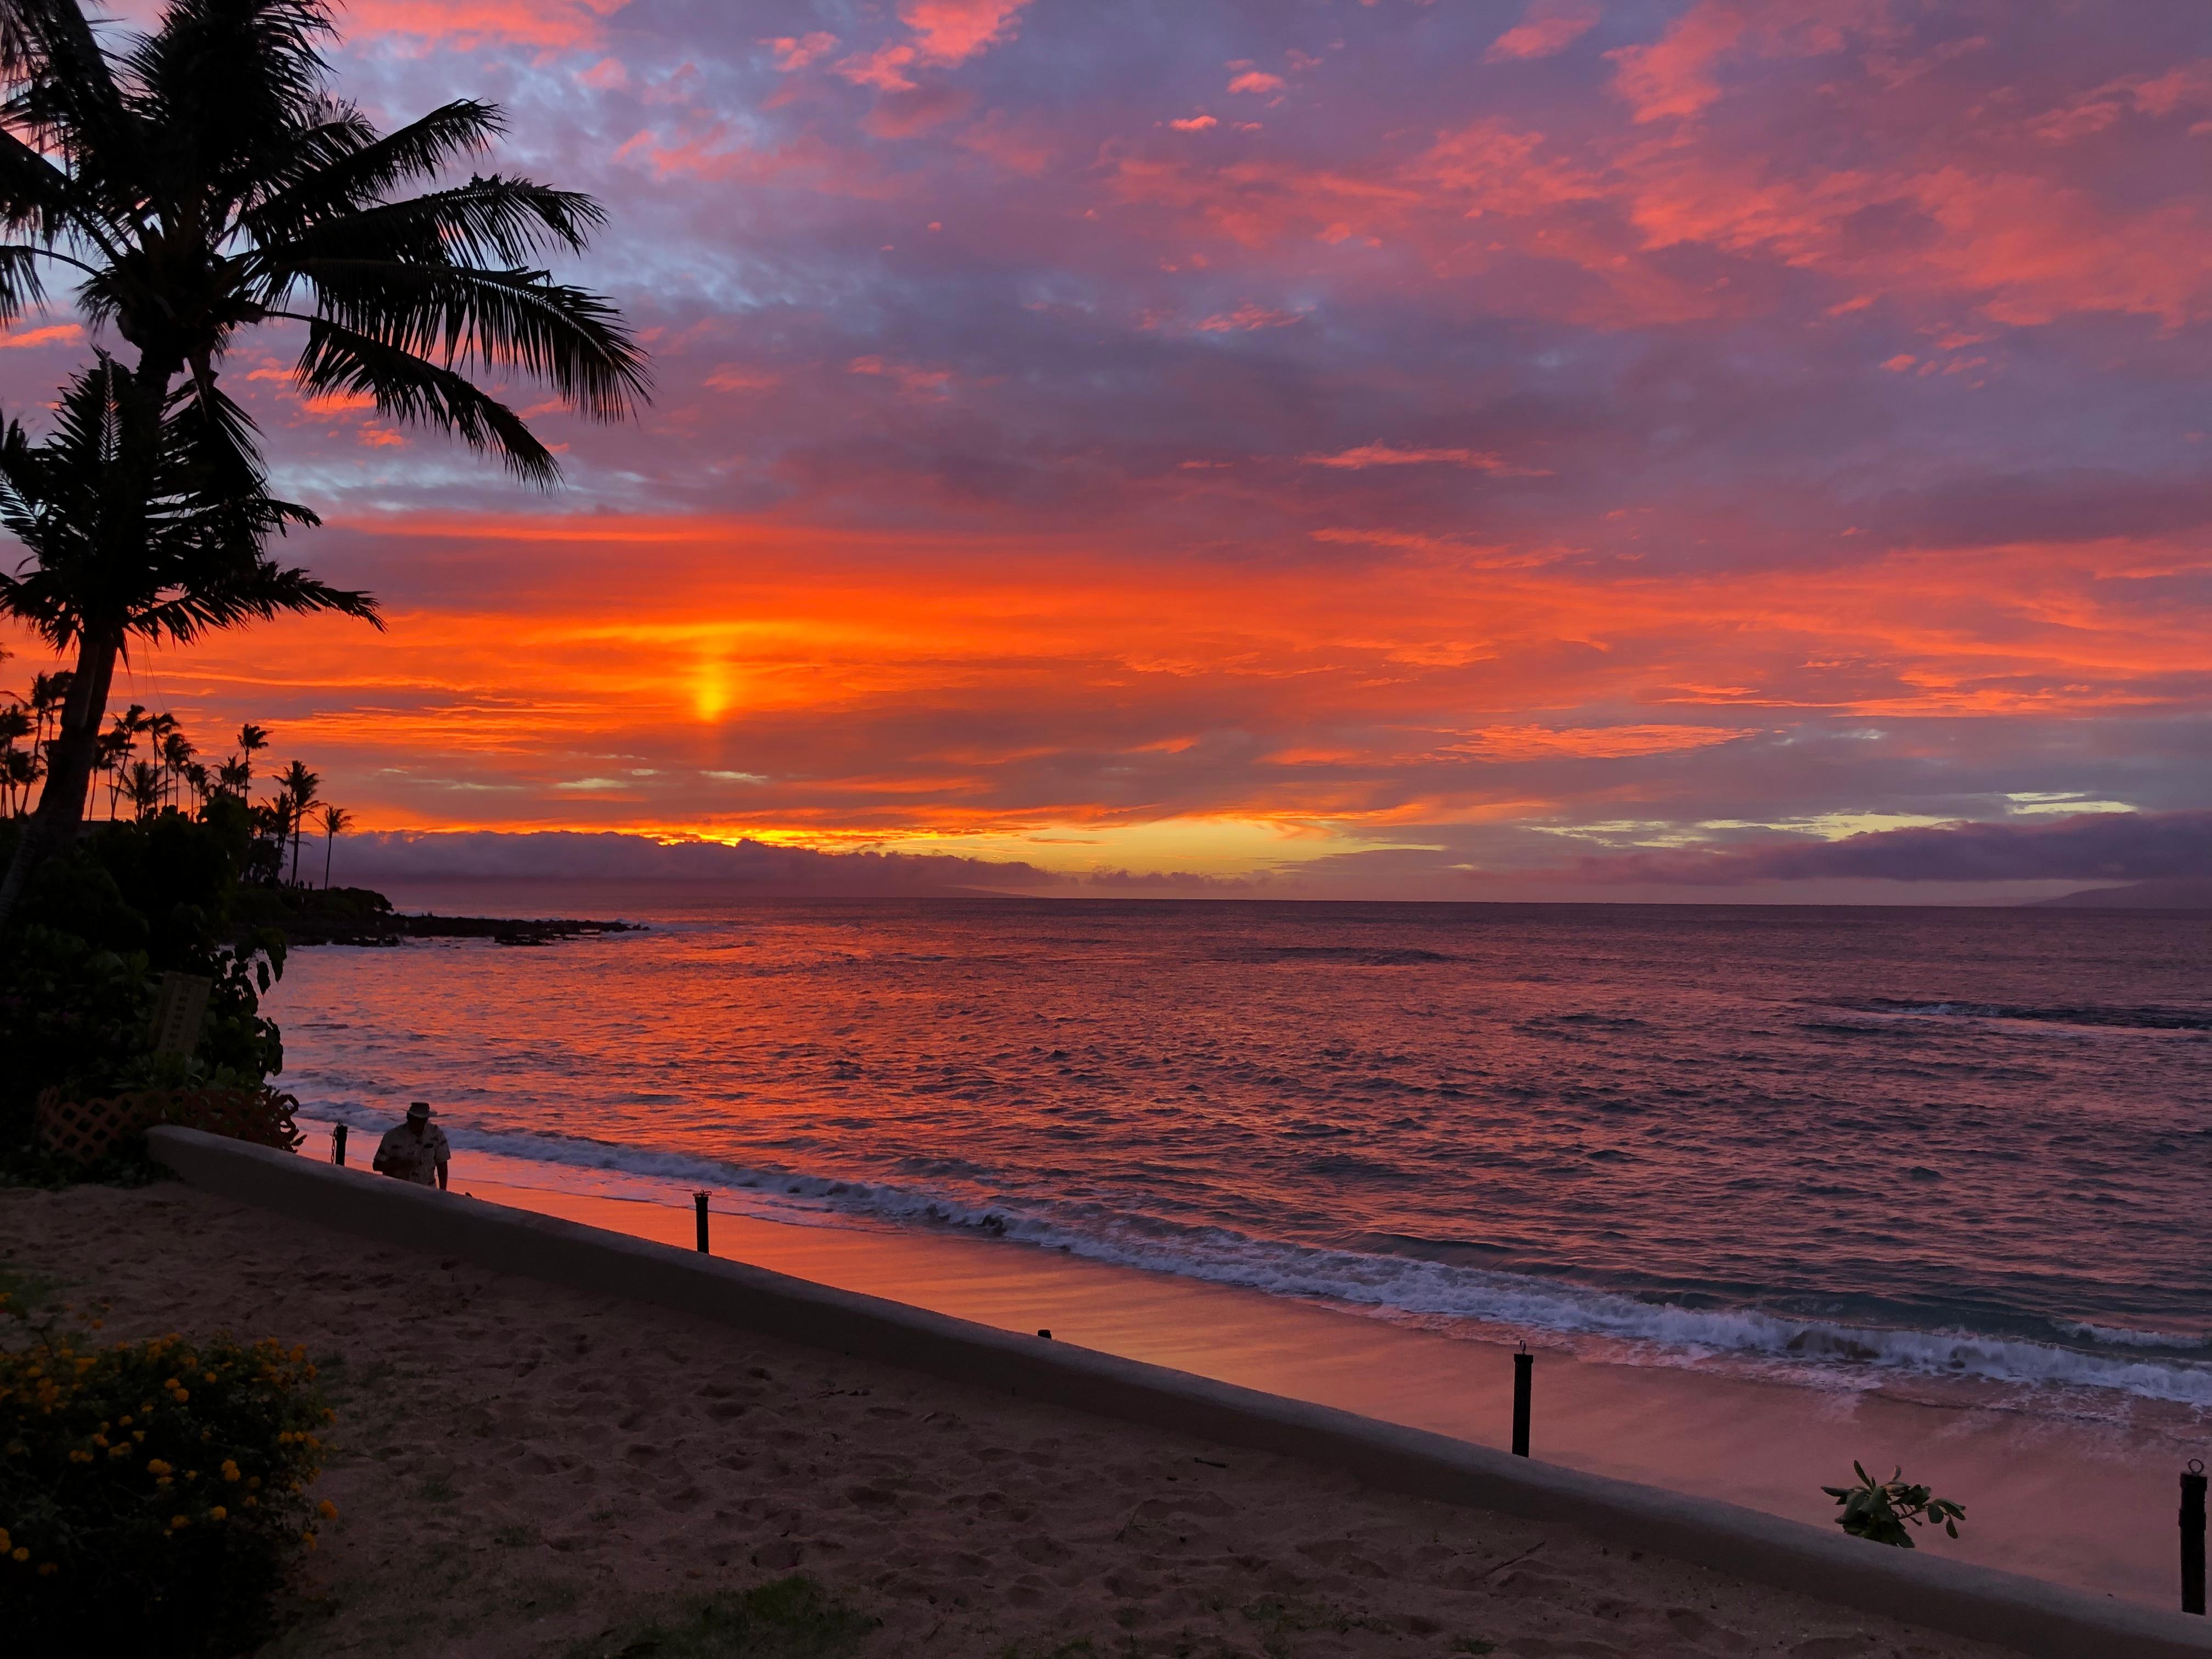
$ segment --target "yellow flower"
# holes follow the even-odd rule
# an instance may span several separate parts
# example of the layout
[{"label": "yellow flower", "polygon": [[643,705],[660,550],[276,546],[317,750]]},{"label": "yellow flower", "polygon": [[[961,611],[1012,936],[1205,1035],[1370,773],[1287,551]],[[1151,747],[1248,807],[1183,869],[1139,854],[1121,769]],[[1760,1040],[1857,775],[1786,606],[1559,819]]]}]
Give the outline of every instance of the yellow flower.
[{"label": "yellow flower", "polygon": [[12,1559],[19,1562],[28,1561],[30,1553],[27,1547],[19,1547],[14,1548],[10,1553]]},{"label": "yellow flower", "polygon": [[173,1390],[172,1397],[179,1403],[185,1403],[190,1397],[188,1391],[181,1388],[178,1388]]},{"label": "yellow flower", "polygon": [[128,1414],[125,1414],[118,1419],[121,1425],[126,1427],[130,1426],[134,1419]]},{"label": "yellow flower", "polygon": [[209,1518],[213,1521],[221,1522],[227,1519],[227,1509],[223,1506],[218,1505],[211,1508],[209,1512]]},{"label": "yellow flower", "polygon": [[58,1571],[56,1563],[48,1562],[40,1564],[37,1570],[40,1577],[51,1576]]},{"label": "yellow flower", "polygon": [[226,1459],[222,1465],[221,1471],[223,1479],[228,1482],[237,1482],[241,1477],[241,1473],[234,1460]]},{"label": "yellow flower", "polygon": [[173,1516],[170,1525],[171,1530],[179,1530],[190,1526],[189,1519],[185,1515],[179,1514]]},{"label": "yellow flower", "polygon": [[158,1476],[170,1474],[173,1471],[173,1466],[160,1458],[150,1459],[147,1466],[149,1472]]},{"label": "yellow flower", "polygon": [[318,1507],[318,1513],[325,1520],[336,1520],[338,1516],[338,1510],[332,1501],[326,1499],[321,1501]]},{"label": "yellow flower", "polygon": [[9,1534],[3,1528],[0,1528],[0,1553],[4,1553],[12,1550],[12,1542]]},{"label": "yellow flower", "polygon": [[311,1529],[303,1533],[302,1540],[307,1548],[313,1552],[317,1547],[317,1541],[315,1534]]}]

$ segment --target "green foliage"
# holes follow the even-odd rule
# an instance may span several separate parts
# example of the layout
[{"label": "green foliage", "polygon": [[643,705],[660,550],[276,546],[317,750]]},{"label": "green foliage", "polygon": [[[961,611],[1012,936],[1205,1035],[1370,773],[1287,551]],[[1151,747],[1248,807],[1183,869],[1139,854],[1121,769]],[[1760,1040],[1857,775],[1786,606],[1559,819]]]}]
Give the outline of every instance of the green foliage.
[{"label": "green foliage", "polygon": [[1933,1497],[1930,1487],[1903,1482],[1899,1468],[1887,1482],[1877,1482],[1855,1461],[1858,1485],[1848,1487],[1825,1486],[1821,1489],[1844,1507],[1837,1522],[1850,1535],[1902,1548],[1916,1547],[1908,1526],[1940,1525],[1953,1539],[1958,1536],[1957,1522],[1965,1516],[1964,1505]]},{"label": "green foliage", "polygon": [[675,1617],[603,1633],[570,1650],[572,1659],[835,1659],[855,1652],[878,1622],[830,1595],[819,1583],[804,1575],[793,1575],[741,1593],[725,1593],[690,1601]]},{"label": "green foliage", "polygon": [[[218,797],[198,821],[171,811],[140,822],[98,824],[78,845],[42,864],[0,947],[0,1050],[9,1060],[0,1071],[0,1179],[50,1183],[71,1178],[148,1179],[155,1171],[135,1147],[89,1170],[61,1167],[32,1145],[36,1097],[50,1085],[76,1100],[143,1088],[258,1087],[283,1064],[280,1032],[259,1013],[259,997],[283,971],[287,941],[274,929],[242,930],[232,916],[252,831],[236,803]],[[151,1016],[161,973],[172,970],[199,975],[213,984],[197,1046],[189,1055],[155,1056],[151,1048]]]},{"label": "green foliage", "polygon": [[226,1336],[199,1343],[175,1335],[102,1347],[90,1328],[35,1322],[10,1309],[30,1334],[27,1344],[0,1352],[0,1625],[20,1651],[187,1656],[233,1651],[268,1632],[274,1598],[299,1552],[313,1547],[316,1525],[337,1513],[306,1495],[323,1462],[320,1431],[330,1419],[303,1350],[265,1340],[247,1346]]}]

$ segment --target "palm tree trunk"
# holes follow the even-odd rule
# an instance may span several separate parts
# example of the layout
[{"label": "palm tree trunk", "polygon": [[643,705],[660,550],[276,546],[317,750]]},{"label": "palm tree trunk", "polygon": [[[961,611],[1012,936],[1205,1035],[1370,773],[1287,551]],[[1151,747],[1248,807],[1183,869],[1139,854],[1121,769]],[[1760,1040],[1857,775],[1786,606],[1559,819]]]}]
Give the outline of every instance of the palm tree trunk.
[{"label": "palm tree trunk", "polygon": [[331,881],[331,856],[334,850],[335,832],[334,829],[328,833],[326,840],[325,878],[325,889],[326,892],[330,890]]},{"label": "palm tree trunk", "polygon": [[48,749],[48,773],[38,809],[21,833],[0,890],[0,928],[4,928],[37,866],[50,853],[73,839],[82,819],[106,706],[121,646],[121,631],[103,629],[82,635],[76,667],[59,729]]}]

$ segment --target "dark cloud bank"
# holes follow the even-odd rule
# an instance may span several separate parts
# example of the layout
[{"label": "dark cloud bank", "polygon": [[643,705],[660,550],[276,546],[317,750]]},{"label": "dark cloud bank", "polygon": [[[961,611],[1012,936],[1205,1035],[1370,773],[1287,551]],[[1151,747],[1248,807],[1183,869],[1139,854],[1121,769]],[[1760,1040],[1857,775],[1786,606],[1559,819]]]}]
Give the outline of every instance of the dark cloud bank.
[{"label": "dark cloud bank", "polygon": [[[798,896],[918,896],[988,893],[1296,898],[1331,896],[1326,887],[1295,872],[1242,879],[1106,871],[1068,875],[1022,862],[882,852],[830,853],[750,842],[662,843],[619,833],[446,833],[386,832],[359,835],[340,843],[339,876],[349,882],[660,881],[725,893]],[[2099,884],[2113,901],[2163,906],[2212,906],[2212,809],[2154,813],[2089,813],[2034,823],[1970,823],[1866,833],[1836,841],[1789,840],[1585,856],[1567,868],[1534,872],[1550,890],[1563,875],[1599,900],[1613,889],[1661,886],[1721,902],[1753,884],[1850,881],[1959,884],[2077,881]],[[1463,896],[1465,890],[1441,869],[1428,897]],[[1491,871],[1486,879],[1504,887],[1510,874]]]}]

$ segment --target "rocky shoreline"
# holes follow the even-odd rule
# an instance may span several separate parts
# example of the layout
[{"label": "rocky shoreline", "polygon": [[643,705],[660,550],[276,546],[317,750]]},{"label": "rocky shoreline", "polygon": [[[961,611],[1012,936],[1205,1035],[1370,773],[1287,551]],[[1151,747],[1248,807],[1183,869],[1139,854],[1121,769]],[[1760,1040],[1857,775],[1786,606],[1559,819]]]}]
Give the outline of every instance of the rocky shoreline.
[{"label": "rocky shoreline", "polygon": [[252,897],[242,892],[238,908],[249,928],[272,927],[283,933],[291,948],[325,945],[387,946],[418,939],[481,939],[502,945],[534,946],[611,933],[645,931],[644,925],[617,921],[562,918],[511,918],[409,914],[396,910],[385,895],[364,888],[335,888],[325,890],[252,890]]}]

